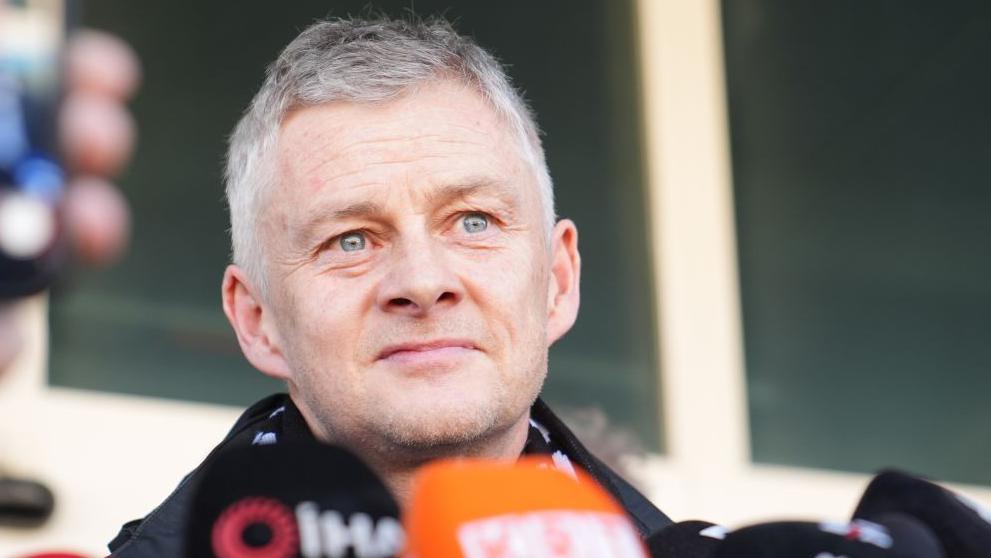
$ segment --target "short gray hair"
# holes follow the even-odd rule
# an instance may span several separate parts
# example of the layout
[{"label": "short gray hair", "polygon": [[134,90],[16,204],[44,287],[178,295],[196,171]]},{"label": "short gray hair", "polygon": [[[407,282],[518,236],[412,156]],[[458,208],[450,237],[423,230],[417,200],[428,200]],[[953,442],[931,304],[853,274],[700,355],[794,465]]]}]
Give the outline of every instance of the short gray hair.
[{"label": "short gray hair", "polygon": [[521,94],[514,88],[500,63],[471,39],[457,33],[447,21],[439,18],[424,20],[412,18],[406,19],[334,19],[313,24],[293,40],[267,69],[265,81],[234,130],[230,139],[226,167],[226,194],[230,212],[233,261],[242,267],[263,293],[267,291],[264,258],[255,225],[264,194],[276,180],[275,151],[282,119],[293,109],[337,101],[371,103],[394,99],[412,87],[435,80],[453,79],[475,88],[507,123],[519,140],[523,156],[535,173],[542,205],[545,233],[549,238],[555,219],[552,184],[534,115]]}]

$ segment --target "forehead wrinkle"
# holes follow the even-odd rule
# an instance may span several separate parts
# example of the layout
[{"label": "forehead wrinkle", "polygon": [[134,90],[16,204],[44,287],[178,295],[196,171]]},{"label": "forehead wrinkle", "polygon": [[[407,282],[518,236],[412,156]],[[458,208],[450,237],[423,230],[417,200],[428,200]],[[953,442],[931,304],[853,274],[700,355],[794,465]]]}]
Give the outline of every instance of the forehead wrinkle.
[{"label": "forehead wrinkle", "polygon": [[[373,151],[361,151],[364,156],[348,153],[360,149],[363,145],[381,143],[375,140],[370,140],[348,145],[342,150],[324,149],[325,153],[314,153],[322,148],[315,147],[303,154],[293,157],[299,162],[303,163],[297,175],[310,177],[307,181],[313,188],[321,188],[334,183],[363,173],[371,169],[393,165],[414,164],[429,160],[440,160],[460,157],[460,154],[446,150],[432,153],[427,149],[412,153],[407,150],[388,153],[377,153],[374,158],[369,156]],[[472,142],[461,140],[447,139],[436,135],[432,141],[438,146],[465,145],[483,145],[482,142]],[[309,159],[313,159],[312,164],[305,164]],[[336,167],[346,169],[338,171]]]},{"label": "forehead wrinkle", "polygon": [[[482,142],[474,142],[463,139],[454,139],[445,137],[445,134],[437,133],[426,133],[414,135],[408,134],[386,137],[369,137],[347,142],[343,145],[335,145],[323,146],[323,148],[335,152],[332,158],[341,158],[354,157],[355,150],[361,154],[380,152],[374,147],[383,146],[390,146],[397,143],[418,145],[422,142],[426,145],[430,145],[423,140],[438,144],[462,144],[473,143],[479,146]],[[402,145],[402,152],[408,152],[408,145]],[[388,151],[385,155],[391,154]],[[365,149],[371,147],[373,149]]]},{"label": "forehead wrinkle", "polygon": [[[384,137],[375,135],[374,129],[365,137],[345,141],[335,140],[338,135],[349,135],[353,126],[338,125],[336,130],[320,132],[314,135],[308,134],[307,129],[319,125],[319,122],[312,122],[300,133],[294,134],[296,137],[294,142],[299,150],[295,160],[303,163],[302,168],[303,174],[319,172],[322,167],[335,161],[344,160],[356,161],[364,165],[379,163],[368,156],[377,154],[377,159],[387,158],[400,162],[410,162],[391,158],[397,153],[406,154],[410,152],[409,145],[416,145],[418,151],[429,151],[429,145],[487,145],[483,140],[488,136],[472,127],[449,124],[450,126],[473,133],[478,139],[458,138],[450,138],[446,133],[440,132],[415,134],[401,133]],[[315,165],[304,164],[311,160],[315,161]],[[391,148],[393,144],[400,144],[398,148]],[[327,137],[329,141],[319,141]],[[445,153],[448,157],[453,154]]]},{"label": "forehead wrinkle", "polygon": [[[354,176],[363,174],[369,170],[380,167],[388,167],[393,165],[414,164],[427,160],[436,159],[446,159],[451,157],[447,155],[436,154],[438,155],[414,155],[407,158],[397,159],[392,159],[380,161],[363,162],[353,168],[322,179],[314,179],[315,186],[320,187],[327,187],[334,183]],[[321,166],[328,165],[333,161],[326,161]]]},{"label": "forehead wrinkle", "polygon": [[[460,157],[460,153],[450,150],[450,146],[482,147],[488,149],[490,144],[485,141],[487,135],[476,133],[477,138],[453,138],[441,133],[420,134],[386,138],[372,138],[355,141],[339,147],[324,164],[337,159],[351,161],[363,166],[369,166],[393,163],[408,163],[423,159],[430,159]],[[319,166],[310,170],[318,170]],[[399,144],[395,148],[392,144]],[[438,147],[444,148],[438,151]],[[478,155],[468,152],[474,156]]]}]

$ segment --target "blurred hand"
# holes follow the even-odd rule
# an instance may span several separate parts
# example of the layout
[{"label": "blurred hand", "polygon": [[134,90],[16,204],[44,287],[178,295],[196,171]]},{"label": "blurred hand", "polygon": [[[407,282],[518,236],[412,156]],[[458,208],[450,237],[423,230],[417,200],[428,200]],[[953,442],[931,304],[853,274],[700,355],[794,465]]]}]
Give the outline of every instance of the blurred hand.
[{"label": "blurred hand", "polygon": [[[113,261],[125,250],[129,233],[129,212],[124,198],[108,179],[120,171],[128,159],[134,144],[135,130],[133,121],[124,104],[136,89],[140,78],[140,68],[136,55],[127,44],[113,36],[95,31],[82,31],[74,34],[69,41],[66,59],[66,97],[60,117],[60,132],[64,164],[71,178],[66,194],[64,211],[70,241],[80,261],[99,266]],[[17,353],[21,338],[9,307],[0,309],[0,372],[6,367]]]},{"label": "blurred hand", "polygon": [[93,264],[106,264],[118,257],[126,246],[129,229],[128,210],[123,197],[106,179],[121,170],[131,152],[134,142],[134,123],[124,104],[137,87],[140,72],[136,55],[124,42],[110,35],[93,31],[84,31],[76,34],[70,40],[67,57],[67,94],[61,118],[61,129],[64,160],[73,179],[67,193],[65,210],[71,238],[80,260]]}]

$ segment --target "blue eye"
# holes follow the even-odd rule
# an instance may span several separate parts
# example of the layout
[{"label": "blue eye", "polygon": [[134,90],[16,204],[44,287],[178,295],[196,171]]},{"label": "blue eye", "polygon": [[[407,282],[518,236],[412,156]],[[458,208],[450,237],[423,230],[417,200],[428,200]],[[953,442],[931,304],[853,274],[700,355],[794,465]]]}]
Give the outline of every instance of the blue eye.
[{"label": "blue eye", "polygon": [[366,245],[366,240],[363,234],[358,232],[353,232],[341,236],[339,242],[341,249],[346,252],[362,250]]},{"label": "blue eye", "polygon": [[489,224],[487,216],[481,213],[470,213],[465,216],[462,221],[462,224],[466,232],[474,234],[482,232],[486,230]]}]

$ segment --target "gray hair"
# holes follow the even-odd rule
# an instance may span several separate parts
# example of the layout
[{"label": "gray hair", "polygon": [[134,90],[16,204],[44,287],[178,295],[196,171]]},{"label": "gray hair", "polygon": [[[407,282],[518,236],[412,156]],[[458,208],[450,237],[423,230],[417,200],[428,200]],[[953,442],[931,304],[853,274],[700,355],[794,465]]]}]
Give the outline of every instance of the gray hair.
[{"label": "gray hair", "polygon": [[387,101],[418,85],[435,80],[454,79],[476,89],[508,124],[518,139],[524,160],[534,169],[542,204],[545,233],[549,238],[555,219],[552,184],[534,116],[521,94],[514,88],[500,63],[471,39],[458,34],[444,19],[384,19],[336,19],[313,24],[293,40],[267,69],[265,81],[234,130],[229,143],[226,171],[226,194],[230,212],[233,261],[243,268],[262,293],[267,292],[264,258],[255,225],[264,194],[276,180],[275,152],[282,120],[292,109],[338,101],[369,103]]}]

